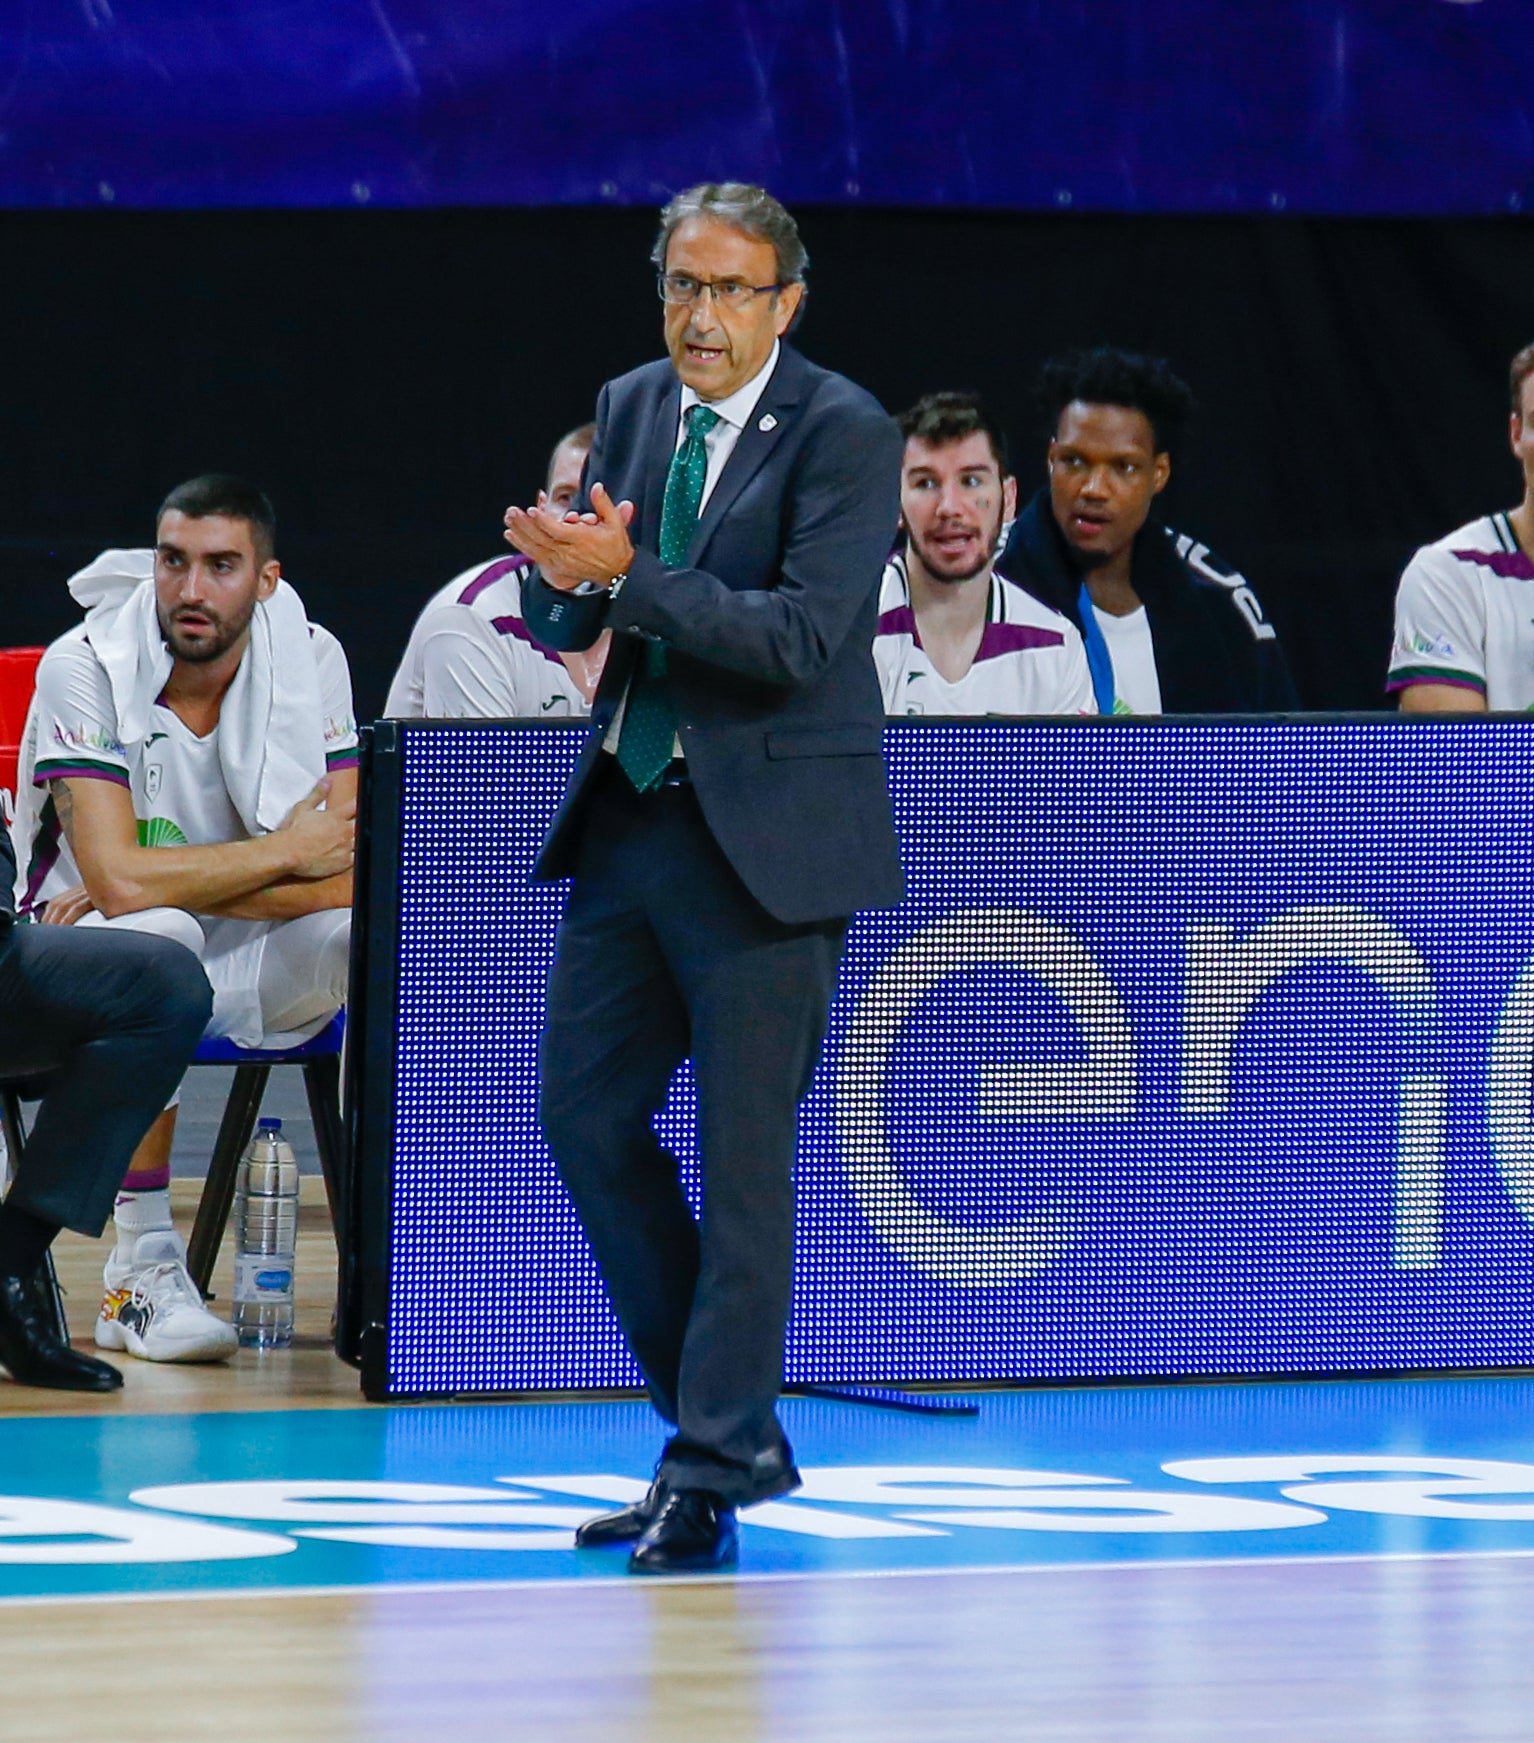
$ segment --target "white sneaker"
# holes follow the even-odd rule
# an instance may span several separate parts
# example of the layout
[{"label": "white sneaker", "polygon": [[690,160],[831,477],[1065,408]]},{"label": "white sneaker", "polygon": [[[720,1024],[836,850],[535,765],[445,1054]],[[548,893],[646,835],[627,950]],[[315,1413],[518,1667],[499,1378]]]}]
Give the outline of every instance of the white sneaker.
[{"label": "white sneaker", "polygon": [[93,1337],[97,1347],[157,1362],[209,1362],[227,1359],[238,1347],[235,1329],[208,1312],[186,1268],[186,1244],[175,1230],[155,1230],[138,1235],[125,1262],[123,1245],[116,1246],[104,1269],[105,1294]]}]

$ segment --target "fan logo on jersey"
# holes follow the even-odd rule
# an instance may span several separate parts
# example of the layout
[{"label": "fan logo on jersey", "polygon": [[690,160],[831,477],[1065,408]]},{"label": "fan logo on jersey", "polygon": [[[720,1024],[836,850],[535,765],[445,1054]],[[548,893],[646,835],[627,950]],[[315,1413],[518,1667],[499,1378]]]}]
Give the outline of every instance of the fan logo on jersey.
[{"label": "fan logo on jersey", "polygon": [[139,819],[136,826],[139,845],[143,847],[177,847],[190,845],[188,838],[178,825],[169,819],[157,817],[148,819]]}]

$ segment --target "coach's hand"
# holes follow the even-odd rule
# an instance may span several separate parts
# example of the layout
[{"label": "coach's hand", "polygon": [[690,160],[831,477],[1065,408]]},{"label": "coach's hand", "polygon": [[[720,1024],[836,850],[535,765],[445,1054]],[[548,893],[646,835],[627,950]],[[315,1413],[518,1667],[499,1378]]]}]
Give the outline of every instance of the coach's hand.
[{"label": "coach's hand", "polygon": [[332,784],[327,778],[320,781],[307,797],[295,806],[281,827],[294,856],[290,875],[304,879],[316,880],[336,875],[351,869],[355,856],[355,826],[356,804],[353,800],[334,809],[323,809]]},{"label": "coach's hand", "polygon": [[537,563],[546,582],[561,590],[570,590],[585,580],[605,585],[628,570],[635,552],[628,531],[635,510],[631,500],[614,504],[603,485],[597,482],[590,491],[591,511],[584,515],[561,515],[542,498],[531,509],[509,508],[505,513],[506,541]]}]

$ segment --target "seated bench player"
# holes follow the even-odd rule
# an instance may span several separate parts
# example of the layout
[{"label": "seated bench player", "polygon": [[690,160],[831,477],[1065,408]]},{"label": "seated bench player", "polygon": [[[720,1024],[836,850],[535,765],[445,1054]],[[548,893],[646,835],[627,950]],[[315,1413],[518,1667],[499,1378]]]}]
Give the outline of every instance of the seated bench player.
[{"label": "seated bench player", "polygon": [[1039,396],[1050,424],[1046,486],[1024,507],[1013,526],[999,565],[1007,576],[1068,616],[1083,635],[1100,713],[1285,712],[1300,705],[1276,636],[1249,584],[1201,544],[1161,523],[1152,511],[1171,475],[1172,452],[1192,404],[1190,391],[1164,361],[1105,347],[1052,359],[1041,371]]},{"label": "seated bench player", "polygon": [[[346,998],[358,748],[347,664],[337,640],[309,620],[273,555],[274,517],[265,495],[240,479],[213,474],[180,485],[160,507],[154,551],[108,551],[69,581],[86,621],[50,646],[40,665],[21,761],[17,836],[23,858],[20,907],[46,924],[156,933],[185,945],[200,959],[215,994],[209,1030],[247,1046],[295,1044],[321,1028]],[[233,1330],[206,1310],[185,1269],[185,1245],[171,1222],[168,1186],[175,1108],[170,1106],[138,1146],[114,1207],[116,1234],[95,1334],[98,1347],[159,1361],[221,1360],[236,1347]]]},{"label": "seated bench player", "polygon": [[1534,711],[1534,344],[1518,351],[1510,366],[1510,446],[1522,470],[1524,490],[1517,508],[1481,517],[1416,552],[1402,574],[1396,602],[1394,635],[1387,689],[1397,694],[1401,712]]},{"label": "seated bench player", "polygon": [[995,715],[1094,714],[1097,710],[1081,636],[1069,620],[996,572],[994,565],[1003,526],[1015,513],[1016,483],[1009,471],[1004,436],[976,395],[949,392],[927,395],[897,420],[905,437],[901,479],[901,520],[905,543],[885,568],[874,652],[887,715]]},{"label": "seated bench player", "polygon": [[[586,653],[557,653],[538,644],[523,624],[520,581],[530,562],[523,555],[502,556],[464,571],[434,595],[419,616],[388,694],[385,712],[389,718],[554,718],[587,714],[606,655],[608,634]],[[540,501],[568,511],[574,503],[596,426],[588,423],[566,434],[553,449]]]}]

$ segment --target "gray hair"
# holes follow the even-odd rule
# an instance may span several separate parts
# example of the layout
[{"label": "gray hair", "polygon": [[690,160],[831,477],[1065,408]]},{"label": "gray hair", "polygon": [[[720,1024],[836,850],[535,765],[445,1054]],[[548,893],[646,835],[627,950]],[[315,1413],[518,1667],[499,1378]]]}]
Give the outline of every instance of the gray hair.
[{"label": "gray hair", "polygon": [[657,268],[664,270],[669,242],[676,229],[687,219],[702,217],[714,219],[750,236],[771,244],[776,256],[778,284],[803,284],[809,259],[794,219],[778,200],[760,186],[741,182],[702,183],[676,194],[664,208],[651,258]]}]

